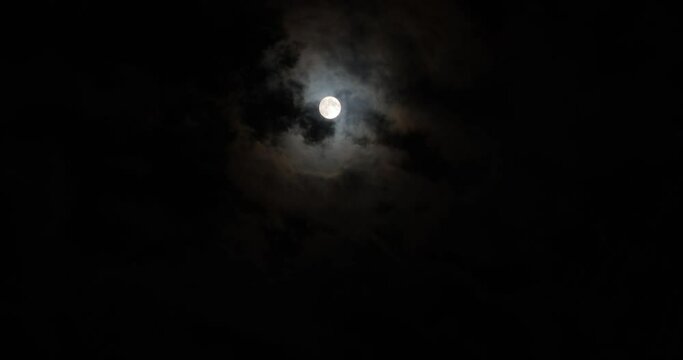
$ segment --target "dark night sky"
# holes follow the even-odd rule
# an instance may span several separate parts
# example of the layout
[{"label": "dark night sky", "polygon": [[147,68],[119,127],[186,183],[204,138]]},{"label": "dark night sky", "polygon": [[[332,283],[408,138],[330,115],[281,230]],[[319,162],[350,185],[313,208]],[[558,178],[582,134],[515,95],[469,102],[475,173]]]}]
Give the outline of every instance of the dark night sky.
[{"label": "dark night sky", "polygon": [[[508,1],[246,1],[240,6],[228,1],[82,1],[28,3],[6,12],[4,84],[10,89],[1,125],[2,203],[8,220],[0,235],[2,352],[17,352],[28,358],[128,359],[141,357],[366,359],[387,357],[489,359],[516,357],[531,359],[674,359],[681,355],[680,259],[683,137],[680,87],[674,74],[681,63],[677,13],[652,3]],[[330,94],[340,98],[344,109],[337,121],[324,120],[317,111],[318,100]]]}]

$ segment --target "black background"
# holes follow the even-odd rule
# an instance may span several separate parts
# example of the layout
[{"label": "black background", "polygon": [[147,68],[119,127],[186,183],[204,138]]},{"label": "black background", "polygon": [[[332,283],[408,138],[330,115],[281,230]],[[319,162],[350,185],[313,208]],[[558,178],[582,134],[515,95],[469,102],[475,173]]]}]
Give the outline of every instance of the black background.
[{"label": "black background", "polygon": [[[229,145],[235,138],[219,99],[238,92],[256,138],[287,129],[288,123],[271,120],[301,113],[286,94],[259,92],[269,72],[259,65],[264,50],[286,36],[281,17],[287,6],[268,6],[254,0],[238,6],[229,2],[59,2],[25,3],[21,8],[7,10],[4,81],[10,93],[2,124],[2,202],[7,222],[2,228],[2,350],[6,358],[119,358],[175,356],[191,357],[382,358],[386,356],[488,358],[676,358],[680,353],[680,286],[677,243],[681,238],[681,160],[680,89],[673,73],[680,64],[678,22],[674,12],[653,4],[546,2],[462,2],[461,7],[478,25],[478,37],[491,55],[481,78],[466,91],[453,92],[416,81],[403,95],[425,104],[462,101],[461,114],[496,144],[496,175],[471,163],[450,171],[418,137],[386,137],[382,141],[408,154],[406,169],[455,187],[476,186],[494,179],[486,194],[464,208],[454,206],[444,224],[459,218],[458,242],[485,243],[475,257],[454,243],[454,231],[446,230],[414,252],[403,249],[399,259],[372,245],[343,248],[345,262],[307,261],[290,266],[286,259],[298,250],[297,239],[312,235],[307,217],[285,218],[284,230],[264,230],[272,245],[259,261],[227,251],[238,236],[232,221],[241,211],[266,212],[269,206],[251,204],[231,182]],[[313,141],[331,131],[309,123]],[[353,14],[356,3],[343,5]]]}]

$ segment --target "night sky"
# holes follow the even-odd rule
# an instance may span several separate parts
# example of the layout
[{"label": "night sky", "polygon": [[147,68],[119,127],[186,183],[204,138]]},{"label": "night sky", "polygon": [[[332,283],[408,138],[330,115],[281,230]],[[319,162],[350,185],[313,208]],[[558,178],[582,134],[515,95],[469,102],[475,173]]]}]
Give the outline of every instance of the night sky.
[{"label": "night sky", "polygon": [[[272,1],[78,1],[27,1],[4,12],[3,81],[7,90],[0,129],[3,223],[0,234],[0,359],[162,359],[172,357],[192,359],[433,359],[675,359],[681,356],[683,314],[678,244],[683,238],[683,156],[682,91],[675,75],[682,63],[678,13],[651,2],[626,2],[422,0]],[[335,96],[343,103],[340,117],[327,121],[317,110],[324,96]]]}]

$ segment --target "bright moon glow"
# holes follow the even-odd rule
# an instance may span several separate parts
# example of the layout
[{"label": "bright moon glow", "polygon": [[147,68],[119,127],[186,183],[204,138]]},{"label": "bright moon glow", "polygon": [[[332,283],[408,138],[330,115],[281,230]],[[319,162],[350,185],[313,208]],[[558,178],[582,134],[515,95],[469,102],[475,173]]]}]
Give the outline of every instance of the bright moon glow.
[{"label": "bright moon glow", "polygon": [[337,98],[331,96],[327,96],[321,100],[319,107],[320,114],[327,119],[333,119],[339,116],[341,109],[341,104]]}]

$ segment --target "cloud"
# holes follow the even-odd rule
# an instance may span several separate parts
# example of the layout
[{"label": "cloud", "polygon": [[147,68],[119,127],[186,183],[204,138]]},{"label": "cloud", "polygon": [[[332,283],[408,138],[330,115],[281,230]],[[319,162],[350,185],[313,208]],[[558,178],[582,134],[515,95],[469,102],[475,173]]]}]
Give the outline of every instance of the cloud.
[{"label": "cloud", "polygon": [[[386,5],[373,2],[355,2],[343,3],[298,1],[284,9],[283,20],[286,38],[271,48],[266,54],[264,63],[270,74],[270,90],[289,93],[294,106],[305,113],[292,121],[290,125],[302,127],[305,141],[319,142],[334,135],[329,126],[330,122],[318,121],[316,109],[319,100],[328,95],[337,96],[343,102],[344,110],[334,130],[343,132],[355,143],[376,143],[383,145],[387,133],[400,133],[419,132],[430,139],[429,143],[438,151],[446,150],[445,145],[454,141],[442,138],[445,132],[461,139],[466,137],[461,115],[456,110],[466,106],[458,103],[458,92],[463,92],[476,78],[484,56],[483,46],[477,41],[475,27],[459,9],[448,2],[432,1],[426,7],[424,2],[400,1]],[[317,128],[326,127],[325,132]]]},{"label": "cloud", "polygon": [[[237,99],[236,129],[238,134],[229,151],[232,157],[229,170],[235,186],[261,210],[243,215],[252,220],[241,222],[241,227],[254,227],[244,233],[253,234],[266,224],[273,229],[292,218],[301,219],[309,231],[298,235],[302,253],[321,246],[311,242],[324,241],[327,251],[341,253],[338,247],[375,246],[389,250],[389,243],[401,243],[398,248],[411,247],[442,230],[441,223],[451,210],[446,204],[470,190],[462,185],[485,177],[488,170],[481,139],[473,134],[447,94],[465,91],[476,76],[474,64],[481,52],[474,39],[465,16],[446,2],[434,2],[434,8],[411,2],[399,2],[380,8],[373,2],[355,2],[340,4],[299,1],[282,8],[284,37],[264,52],[259,75],[246,84],[247,92]],[[325,120],[317,112],[318,101],[329,94],[338,97],[344,106],[340,117],[334,121]],[[265,236],[262,252],[279,240]],[[436,94],[432,99],[420,94]]]}]

